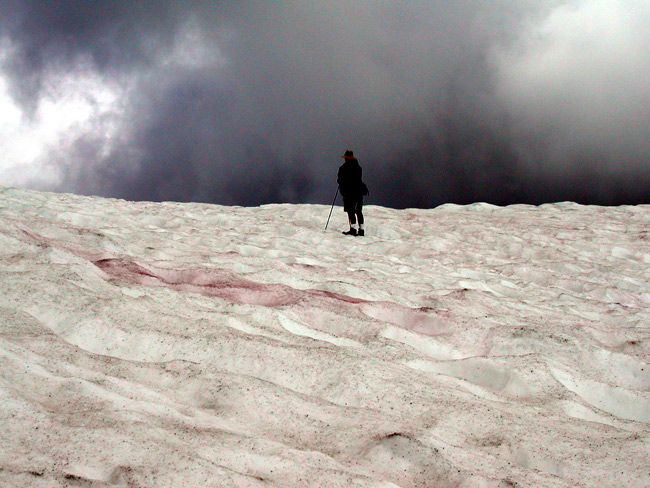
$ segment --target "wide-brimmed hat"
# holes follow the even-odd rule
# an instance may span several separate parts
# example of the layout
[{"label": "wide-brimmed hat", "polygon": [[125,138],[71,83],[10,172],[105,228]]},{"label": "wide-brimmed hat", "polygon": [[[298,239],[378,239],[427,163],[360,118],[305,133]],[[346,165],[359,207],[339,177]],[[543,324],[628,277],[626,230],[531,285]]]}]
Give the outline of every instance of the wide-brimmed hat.
[{"label": "wide-brimmed hat", "polygon": [[347,159],[351,159],[354,158],[354,155],[352,150],[346,150],[344,155],[340,157]]}]

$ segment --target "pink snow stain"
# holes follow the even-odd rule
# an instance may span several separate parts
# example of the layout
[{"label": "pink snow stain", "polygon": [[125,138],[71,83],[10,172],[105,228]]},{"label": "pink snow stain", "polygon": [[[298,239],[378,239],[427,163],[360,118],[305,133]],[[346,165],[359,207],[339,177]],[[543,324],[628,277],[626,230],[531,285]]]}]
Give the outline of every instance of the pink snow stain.
[{"label": "pink snow stain", "polygon": [[315,289],[299,290],[283,284],[261,283],[246,279],[230,271],[215,268],[193,269],[171,269],[141,264],[128,257],[108,257],[98,258],[99,253],[77,248],[62,241],[41,236],[22,225],[17,225],[20,230],[32,240],[68,251],[75,255],[88,259],[115,281],[138,284],[147,286],[166,287],[182,292],[196,293],[206,296],[219,298],[240,304],[279,307],[298,304],[300,302],[320,302],[353,307],[367,317],[426,335],[437,335],[447,333],[450,328],[435,314],[428,314],[429,310],[420,309],[415,310],[393,302],[374,302],[328,291]]},{"label": "pink snow stain", "polygon": [[168,287],[181,292],[197,293],[205,296],[216,297],[237,303],[273,307],[293,305],[306,300],[323,299],[339,303],[356,305],[367,301],[349,296],[322,290],[299,290],[283,284],[271,284],[255,282],[241,277],[234,273],[223,269],[189,269],[183,270],[162,268],[140,264],[127,257],[102,258],[92,262],[115,281],[151,286]]},{"label": "pink snow stain", "polygon": [[112,279],[123,282],[152,286],[162,286],[171,288],[178,291],[196,293],[206,296],[215,297],[241,304],[258,305],[272,307],[291,305],[298,303],[301,299],[300,292],[286,285],[257,283],[243,278],[231,272],[222,269],[186,270],[180,270],[160,268],[149,265],[145,266],[123,257],[96,260],[94,264],[108,274]]},{"label": "pink snow stain", "polygon": [[258,305],[272,307],[294,305],[303,300],[318,298],[345,304],[359,304],[367,301],[349,296],[322,290],[299,290],[283,284],[270,284],[255,282],[241,277],[232,272],[221,269],[192,269],[182,270],[161,268],[150,265],[142,265],[126,257],[105,258],[93,261],[95,265],[110,276],[113,280],[150,286],[164,286],[183,292],[197,293],[207,296],[216,297],[242,304]]},{"label": "pink snow stain", "polygon": [[349,296],[327,291],[321,290],[308,290],[312,295],[324,297],[328,299],[332,299],[338,301],[351,304],[355,304],[366,303],[367,300],[360,299]]},{"label": "pink snow stain", "polygon": [[314,302],[324,302],[337,307],[344,306],[352,307],[369,318],[428,335],[436,335],[448,332],[448,327],[440,322],[440,318],[423,309],[414,310],[398,304],[389,302],[374,302],[324,290],[299,290],[283,284],[271,284],[255,282],[223,269],[170,269],[140,264],[127,257],[95,259],[94,264],[108,275],[112,280],[149,286],[166,287],[182,292],[196,293],[206,296],[219,298],[240,304],[276,307],[295,305],[301,302],[307,302],[314,306]]}]

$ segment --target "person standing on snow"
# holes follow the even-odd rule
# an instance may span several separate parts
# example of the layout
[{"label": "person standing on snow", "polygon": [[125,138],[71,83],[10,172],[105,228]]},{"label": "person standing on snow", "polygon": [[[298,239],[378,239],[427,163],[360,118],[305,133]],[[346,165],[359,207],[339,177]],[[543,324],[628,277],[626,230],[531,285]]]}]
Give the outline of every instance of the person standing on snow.
[{"label": "person standing on snow", "polygon": [[345,154],[341,157],[345,160],[338,170],[337,182],[339,186],[339,190],[343,198],[344,210],[348,215],[350,225],[350,229],[342,234],[356,236],[365,236],[364,223],[364,217],[362,212],[363,202],[363,196],[369,194],[367,187],[362,180],[362,170],[356,158],[351,150],[346,150]]}]

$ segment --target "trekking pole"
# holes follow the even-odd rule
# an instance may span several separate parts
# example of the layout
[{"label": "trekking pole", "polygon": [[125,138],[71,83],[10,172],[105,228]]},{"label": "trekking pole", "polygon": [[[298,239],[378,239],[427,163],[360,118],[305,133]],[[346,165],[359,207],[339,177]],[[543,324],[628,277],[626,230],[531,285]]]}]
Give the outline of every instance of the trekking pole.
[{"label": "trekking pole", "polygon": [[330,220],[335,202],[339,192],[339,188],[337,185],[337,188],[335,196],[333,201],[332,204],[325,228],[326,231]]}]

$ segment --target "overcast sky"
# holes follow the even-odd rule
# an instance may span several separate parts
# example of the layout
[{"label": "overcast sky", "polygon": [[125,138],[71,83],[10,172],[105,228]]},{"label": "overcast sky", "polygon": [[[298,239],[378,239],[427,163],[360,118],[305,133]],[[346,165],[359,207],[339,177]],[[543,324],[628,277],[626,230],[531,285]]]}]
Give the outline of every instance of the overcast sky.
[{"label": "overcast sky", "polygon": [[330,203],[336,189],[336,172],[345,149],[355,150],[371,192],[368,203],[397,207],[430,207],[448,202],[537,203],[564,200],[601,204],[650,203],[650,3],[645,0],[543,0],[322,1],[300,0],[217,1],[3,0],[0,4],[0,185],[25,187],[142,200],[196,201],[244,205],[275,202]]}]

